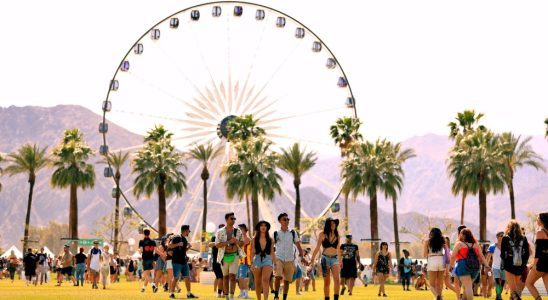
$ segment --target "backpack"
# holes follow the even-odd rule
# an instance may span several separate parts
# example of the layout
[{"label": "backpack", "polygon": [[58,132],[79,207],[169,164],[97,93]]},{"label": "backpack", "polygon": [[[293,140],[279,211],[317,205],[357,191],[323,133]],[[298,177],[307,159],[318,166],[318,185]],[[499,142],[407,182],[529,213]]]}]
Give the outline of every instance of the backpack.
[{"label": "backpack", "polygon": [[513,265],[518,267],[522,266],[523,262],[522,257],[524,251],[523,250],[524,239],[520,240],[520,241],[517,246],[515,245],[513,241],[509,240],[509,244],[511,248],[512,253]]},{"label": "backpack", "polygon": [[[292,238],[293,243],[294,243],[296,235],[295,229],[294,231],[293,229],[289,232],[291,232],[293,239]],[[275,231],[274,234],[274,241],[277,242],[278,240],[278,231]]]},{"label": "backpack", "polygon": [[465,266],[467,270],[471,272],[475,272],[479,271],[480,267],[479,259],[475,251],[474,250],[474,246],[470,247],[467,244],[468,249],[467,254],[465,260]]}]

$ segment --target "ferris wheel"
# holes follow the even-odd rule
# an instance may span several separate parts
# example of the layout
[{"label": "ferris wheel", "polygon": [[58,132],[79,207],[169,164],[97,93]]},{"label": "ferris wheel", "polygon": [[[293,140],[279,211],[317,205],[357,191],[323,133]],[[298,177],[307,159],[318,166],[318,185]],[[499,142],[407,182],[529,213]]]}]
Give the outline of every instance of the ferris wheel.
[{"label": "ferris wheel", "polygon": [[[109,84],[108,93],[102,105],[103,119],[98,129],[103,135],[103,144],[100,149],[101,154],[114,151],[135,151],[142,147],[141,143],[129,144],[122,149],[109,149],[109,122],[142,136],[157,124],[161,124],[173,134],[172,141],[178,150],[185,152],[195,144],[208,143],[224,149],[223,154],[213,161],[209,168],[212,176],[208,182],[209,198],[209,213],[232,210],[246,202],[227,199],[220,173],[230,154],[226,128],[228,121],[236,116],[252,114],[277,149],[299,143],[308,150],[315,151],[319,158],[316,166],[303,177],[301,186],[303,202],[307,197],[305,187],[315,188],[330,199],[316,208],[318,216],[324,215],[337,200],[340,190],[339,168],[326,172],[329,162],[333,165],[333,157],[338,157],[340,152],[330,137],[329,128],[339,117],[356,117],[355,100],[347,78],[336,57],[316,34],[297,20],[273,8],[246,2],[222,1],[203,4],[184,9],[165,18],[146,31],[132,46],[122,59]],[[186,173],[188,189],[183,196],[167,199],[169,227],[185,224],[200,225],[202,206],[202,185],[200,177],[201,165],[189,160]],[[122,195],[128,205],[152,228],[157,224],[157,214],[140,211],[131,191],[133,186],[121,186]],[[277,215],[276,206],[259,201],[261,218],[274,221]],[[281,197],[294,205],[293,179],[284,181]],[[112,169],[106,167],[105,176],[112,176]],[[316,217],[303,212],[303,217]]]}]

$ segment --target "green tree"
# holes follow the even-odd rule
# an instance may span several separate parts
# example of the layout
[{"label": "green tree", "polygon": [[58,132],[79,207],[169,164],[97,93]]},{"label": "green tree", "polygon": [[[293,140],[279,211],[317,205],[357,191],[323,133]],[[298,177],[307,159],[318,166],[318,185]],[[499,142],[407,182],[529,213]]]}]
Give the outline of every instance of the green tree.
[{"label": "green tree", "polygon": [[282,149],[278,162],[278,167],[294,177],[293,184],[296,192],[295,207],[295,220],[294,226],[296,229],[300,229],[301,204],[300,191],[301,178],[303,174],[312,168],[316,163],[317,158],[315,152],[308,152],[304,149],[302,149],[298,143],[296,143],[286,149]]},{"label": "green tree", "polygon": [[238,143],[234,146],[235,152],[235,157],[229,160],[223,168],[224,182],[225,187],[228,197],[233,198],[237,195],[240,199],[250,194],[251,198],[253,224],[257,224],[259,220],[259,207],[258,202],[260,194],[266,200],[272,200],[276,193],[281,193],[281,188],[280,183],[282,179],[280,175],[276,173],[277,155],[270,151],[271,143],[261,138],[253,138]]},{"label": "green tree", "polygon": [[119,152],[110,152],[105,155],[100,163],[108,165],[114,169],[115,191],[115,201],[114,222],[114,226],[113,249],[114,253],[118,253],[119,247],[119,233],[120,229],[119,222],[120,221],[119,212],[120,208],[119,207],[121,193],[120,186],[121,172],[121,168],[125,165],[129,158],[129,152],[117,151]]},{"label": "green tree", "polygon": [[[456,122],[451,122],[447,125],[450,129],[449,137],[455,142],[455,145],[457,145],[463,137],[477,130],[486,130],[485,126],[479,124],[480,119],[485,115],[482,113],[477,113],[473,110],[465,110],[462,112],[457,113]],[[451,190],[454,195],[461,193],[462,198],[461,203],[461,213],[460,224],[464,224],[464,219],[465,201],[467,196],[469,192],[465,185],[460,185]]]},{"label": "green tree", "polygon": [[227,126],[228,132],[227,140],[231,142],[240,141],[246,141],[248,138],[253,137],[263,136],[265,134],[265,130],[262,128],[257,126],[258,120],[254,119],[253,115],[243,115],[230,120]]},{"label": "green tree", "polygon": [[8,161],[10,164],[6,167],[5,172],[11,176],[24,173],[28,174],[29,192],[27,204],[27,208],[23,240],[23,249],[27,249],[28,243],[30,220],[33,195],[33,190],[36,180],[36,175],[39,170],[47,166],[49,162],[49,160],[46,153],[47,147],[41,149],[36,145],[25,144],[14,152],[8,155]]},{"label": "green tree", "polygon": [[504,161],[506,167],[505,180],[509,191],[511,211],[511,218],[516,219],[515,206],[515,200],[513,180],[518,168],[529,166],[539,170],[545,171],[542,157],[535,152],[530,145],[531,137],[526,137],[524,140],[520,141],[521,136],[514,136],[514,134],[510,132],[501,133],[500,140],[502,149],[503,147]]},{"label": "green tree", "polygon": [[201,236],[204,243],[206,235],[207,209],[207,180],[209,179],[210,175],[208,167],[212,160],[220,154],[222,148],[218,147],[215,148],[210,142],[206,145],[201,144],[199,145],[195,145],[189,152],[191,158],[196,160],[200,162],[202,166],[201,178],[203,182],[203,204],[202,227],[202,232]]},{"label": "green tree", "polygon": [[51,186],[63,189],[69,186],[70,190],[69,223],[69,238],[74,239],[78,239],[78,206],[77,189],[93,188],[95,181],[94,165],[87,163],[93,154],[92,149],[85,143],[83,135],[79,129],[70,129],[64,131],[63,139],[53,151],[52,158],[54,171],[51,178]]},{"label": "green tree", "polygon": [[[334,125],[330,126],[330,135],[336,145],[340,148],[341,156],[343,159],[348,155],[348,151],[352,146],[355,143],[362,141],[363,137],[359,130],[362,123],[359,118],[346,117],[342,117],[337,119]],[[345,215],[345,221],[344,219],[345,232],[348,233],[349,231],[349,207],[348,198],[346,194],[344,199]]]},{"label": "green tree", "polygon": [[503,192],[505,184],[504,171],[505,173],[504,154],[503,150],[500,144],[500,138],[491,131],[477,130],[463,137],[460,143],[456,145],[452,148],[448,162],[448,172],[453,181],[452,186],[453,191],[458,190],[465,186],[466,191],[474,195],[479,195],[479,206],[480,240],[486,240],[486,220],[487,216],[486,211],[487,193],[498,193]]},{"label": "green tree", "polygon": [[138,175],[134,181],[134,186],[133,193],[137,198],[144,194],[149,198],[155,191],[158,193],[159,213],[159,224],[158,232],[159,236],[165,236],[167,227],[166,216],[166,198],[174,194],[181,196],[186,188],[186,181],[185,176],[181,170],[184,166],[183,155],[177,151],[171,142],[171,134],[160,125],[149,131],[147,137],[145,137],[146,145],[137,152],[133,162],[133,167],[132,172]]},{"label": "green tree", "polygon": [[[365,194],[369,197],[370,201],[371,239],[378,239],[378,222],[377,199],[377,193],[382,192],[386,198],[393,200],[394,218],[394,228],[397,248],[399,246],[396,200],[403,187],[403,181],[404,173],[402,165],[406,160],[415,156],[414,151],[410,149],[401,150],[401,143],[394,144],[384,139],[379,139],[375,143],[367,142],[356,144],[350,149],[351,155],[342,164],[341,176],[343,179],[343,186],[342,191],[346,198],[351,194],[355,200],[359,194]],[[376,245],[372,250],[372,256],[378,250]]]}]

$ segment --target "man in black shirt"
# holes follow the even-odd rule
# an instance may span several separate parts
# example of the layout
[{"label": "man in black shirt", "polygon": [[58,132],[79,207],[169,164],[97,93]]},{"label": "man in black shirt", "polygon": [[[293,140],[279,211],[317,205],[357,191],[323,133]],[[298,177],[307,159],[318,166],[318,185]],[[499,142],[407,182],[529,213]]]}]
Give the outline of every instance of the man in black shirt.
[{"label": "man in black shirt", "polygon": [[44,281],[47,283],[47,268],[48,264],[47,260],[47,256],[44,252],[44,248],[42,247],[40,251],[36,256],[38,266],[37,271],[37,279],[40,278],[40,284],[42,285]]},{"label": "man in black shirt", "polygon": [[[32,253],[32,249],[28,247],[28,250],[23,259],[23,262],[25,273],[27,287],[31,282],[33,277],[36,275],[36,271],[37,259],[36,255]],[[35,286],[37,284],[36,280],[35,282]]]},{"label": "man in black shirt", "polygon": [[199,298],[191,293],[190,278],[190,271],[188,263],[188,259],[186,253],[190,246],[190,245],[187,239],[190,232],[189,225],[181,225],[181,234],[173,237],[168,247],[172,252],[173,277],[173,281],[171,286],[170,294],[170,298],[175,298],[174,293],[175,288],[179,280],[181,275],[184,279],[187,291],[187,298]]},{"label": "man in black shirt", "polygon": [[[144,282],[140,292],[145,292],[148,282],[151,281],[151,272],[154,268],[154,253],[156,245],[156,242],[150,239],[150,230],[146,228],[143,232],[144,236],[144,239],[139,241],[139,247],[141,251],[142,256],[143,272]],[[152,281],[152,289],[155,294],[158,289]]]},{"label": "man in black shirt", "polygon": [[76,270],[75,274],[76,278],[76,286],[84,286],[84,277],[85,273],[87,256],[84,253],[84,249],[82,246],[79,250],[79,253],[75,255]]},{"label": "man in black shirt", "polygon": [[352,291],[354,286],[355,280],[357,277],[357,266],[361,264],[359,254],[359,250],[357,245],[352,243],[352,235],[346,235],[346,242],[340,246],[340,255],[342,258],[342,267],[340,277],[341,275],[341,283],[342,287],[341,292],[343,296],[346,289],[345,283],[348,285],[348,294],[352,296]]},{"label": "man in black shirt", "polygon": [[[217,262],[218,253],[218,249],[216,246],[216,238],[214,234],[209,245],[212,249],[212,268],[214,272],[216,278],[214,282],[214,291],[217,291],[217,294],[218,298],[222,297],[223,287],[223,274],[221,266],[221,264]],[[222,229],[225,225],[224,224],[220,224],[217,229]]]}]

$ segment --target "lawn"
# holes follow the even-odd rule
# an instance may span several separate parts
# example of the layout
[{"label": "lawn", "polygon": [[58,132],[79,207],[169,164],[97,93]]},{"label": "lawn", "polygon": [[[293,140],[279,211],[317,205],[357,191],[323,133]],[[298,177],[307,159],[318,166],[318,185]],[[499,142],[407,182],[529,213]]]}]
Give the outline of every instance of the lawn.
[{"label": "lawn", "polygon": [[[26,286],[24,281],[16,280],[12,285],[8,279],[0,280],[0,299],[77,299],[81,300],[90,299],[130,299],[134,300],[141,299],[168,299],[168,294],[160,291],[154,295],[150,288],[144,293],[139,292],[140,284],[136,282],[127,282],[123,280],[119,283],[112,284],[105,290],[92,290],[90,284],[83,287],[76,287],[66,284],[58,288],[54,284],[50,283],[40,286]],[[341,300],[360,299],[434,299],[430,291],[416,291],[406,292],[402,291],[399,285],[391,285],[387,286],[387,290],[388,298],[377,297],[377,287],[371,285],[368,287],[360,287],[356,288],[352,296],[345,295],[340,297]],[[201,299],[211,300],[216,299],[213,295],[212,286],[197,284],[192,284],[192,291]],[[318,290],[315,292],[306,292],[299,296],[295,296],[294,285],[290,291],[289,299],[314,300],[323,300],[323,290]],[[448,291],[444,292],[445,299],[455,299],[454,294]],[[186,293],[183,287],[183,292],[175,295],[179,299],[185,299]],[[532,300],[532,297],[524,297],[524,299]],[[253,294],[250,299],[255,299]],[[503,299],[508,299],[506,294]],[[273,299],[272,295],[269,299]]]}]

